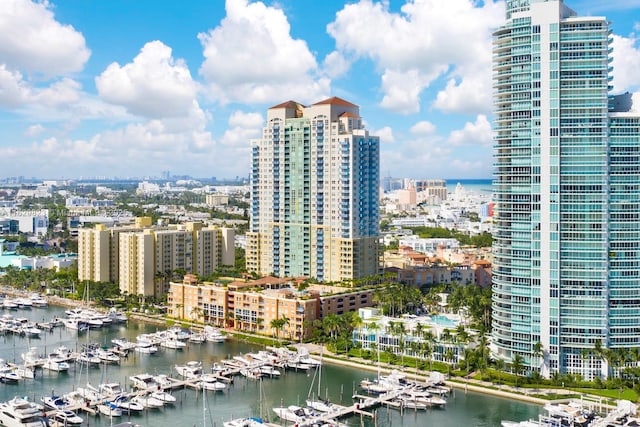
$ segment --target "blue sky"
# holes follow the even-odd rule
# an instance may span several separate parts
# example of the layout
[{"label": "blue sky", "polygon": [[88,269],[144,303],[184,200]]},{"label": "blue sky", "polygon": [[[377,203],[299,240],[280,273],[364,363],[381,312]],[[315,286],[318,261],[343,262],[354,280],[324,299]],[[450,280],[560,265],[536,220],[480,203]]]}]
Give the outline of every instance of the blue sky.
[{"label": "blue sky", "polygon": [[[382,138],[381,174],[399,177],[424,178],[488,178],[492,170],[491,125],[491,30],[504,22],[504,1],[441,0],[385,1],[263,0],[191,0],[184,2],[168,0],[0,0],[0,175],[52,178],[159,176],[166,169],[177,175],[226,178],[249,175],[250,140],[259,136],[267,107],[292,99],[308,105],[335,95],[359,105],[368,129]],[[614,92],[640,92],[640,0],[573,0],[566,3],[581,15],[604,15],[611,21],[614,34]]]}]

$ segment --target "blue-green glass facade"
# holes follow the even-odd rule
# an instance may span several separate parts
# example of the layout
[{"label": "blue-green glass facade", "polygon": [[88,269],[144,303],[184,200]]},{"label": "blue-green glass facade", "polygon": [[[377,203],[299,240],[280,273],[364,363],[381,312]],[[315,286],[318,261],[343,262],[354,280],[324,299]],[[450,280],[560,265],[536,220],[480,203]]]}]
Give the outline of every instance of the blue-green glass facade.
[{"label": "blue-green glass facade", "polygon": [[530,370],[539,370],[545,377],[554,372],[576,373],[588,378],[607,375],[609,371],[599,349],[640,345],[640,331],[631,319],[631,309],[640,303],[640,284],[631,273],[640,261],[640,251],[622,251],[630,257],[621,262],[612,255],[629,246],[629,239],[640,231],[640,223],[619,212],[622,208],[637,212],[636,195],[640,175],[629,167],[629,152],[640,145],[637,136],[627,137],[623,145],[617,133],[628,133],[633,126],[629,121],[616,120],[609,114],[610,64],[610,29],[605,17],[579,17],[559,0],[507,1],[507,22],[494,33],[495,167],[495,220],[493,302],[493,347],[498,356],[510,360],[520,354]]}]

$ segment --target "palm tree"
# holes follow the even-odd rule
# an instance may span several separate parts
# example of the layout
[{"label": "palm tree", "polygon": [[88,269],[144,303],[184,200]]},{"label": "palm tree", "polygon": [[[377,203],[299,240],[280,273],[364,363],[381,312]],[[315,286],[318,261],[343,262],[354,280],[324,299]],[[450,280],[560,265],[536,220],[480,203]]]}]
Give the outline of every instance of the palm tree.
[{"label": "palm tree", "polygon": [[515,375],[515,387],[518,387],[518,377],[522,371],[523,367],[524,360],[522,356],[520,354],[516,354],[512,361],[512,368]]},{"label": "palm tree", "polygon": [[537,341],[534,345],[532,353],[534,357],[538,359],[538,369],[540,372],[540,364],[541,366],[540,359],[544,354],[543,346],[541,342]]},{"label": "palm tree", "polygon": [[279,343],[279,333],[283,328],[286,322],[284,317],[282,318],[276,318],[271,320],[270,324],[271,328],[275,330],[276,334],[276,339]]}]

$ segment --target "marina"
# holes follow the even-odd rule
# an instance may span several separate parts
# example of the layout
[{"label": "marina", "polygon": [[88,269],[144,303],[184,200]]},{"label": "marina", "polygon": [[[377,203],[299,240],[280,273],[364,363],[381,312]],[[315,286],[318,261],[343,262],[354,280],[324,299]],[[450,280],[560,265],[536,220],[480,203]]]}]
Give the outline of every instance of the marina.
[{"label": "marina", "polygon": [[[139,425],[169,426],[180,420],[181,425],[220,425],[233,419],[259,417],[279,425],[292,425],[292,422],[279,419],[271,408],[304,405],[317,372],[306,354],[291,362],[292,368],[273,366],[280,374],[264,374],[261,381],[241,374],[239,370],[254,370],[259,367],[272,366],[266,362],[278,357],[261,347],[230,340],[223,342],[192,342],[187,339],[182,350],[161,347],[155,354],[140,353],[133,347],[123,352],[118,363],[81,364],[73,361],[65,372],[36,369],[34,379],[24,379],[13,383],[0,384],[0,400],[6,401],[20,395],[38,403],[43,396],[57,396],[106,383],[115,383],[137,403],[144,405],[145,398],[152,403],[138,413],[122,413],[119,418],[93,414],[101,412],[97,405],[82,408],[79,414],[83,419],[83,425],[111,425],[113,421],[131,421]],[[370,407],[376,396],[366,394],[360,387],[360,381],[372,377],[372,372],[323,363],[321,398],[330,401],[338,412],[328,415],[317,414],[309,423],[320,423],[344,415],[353,414],[339,421],[351,425],[391,425],[416,426],[433,422],[437,425],[500,425],[501,419],[521,419],[536,418],[542,409],[534,405],[459,391],[449,397],[445,408],[399,406],[390,395],[379,397],[380,402]],[[21,353],[33,359],[35,355],[49,355],[61,347],[66,347],[71,354],[81,353],[84,346],[94,343],[106,348],[112,348],[114,339],[131,345],[139,335],[152,336],[169,328],[134,322],[81,331],[60,327],[47,331],[38,338],[18,335],[0,336],[0,357],[11,363],[21,364]],[[132,377],[146,374],[166,381],[169,395],[176,401],[159,407],[148,392],[134,391]],[[175,368],[191,364],[195,366],[199,363],[208,378],[230,378],[219,392],[203,390],[203,377],[185,378]],[[64,310],[57,307],[46,307],[11,312],[38,322],[64,316]],[[102,414],[116,411],[101,401]],[[240,366],[243,360],[254,364],[250,366]],[[321,400],[314,388],[313,398]],[[260,399],[260,388],[264,397]],[[359,399],[357,395],[368,396]]]}]

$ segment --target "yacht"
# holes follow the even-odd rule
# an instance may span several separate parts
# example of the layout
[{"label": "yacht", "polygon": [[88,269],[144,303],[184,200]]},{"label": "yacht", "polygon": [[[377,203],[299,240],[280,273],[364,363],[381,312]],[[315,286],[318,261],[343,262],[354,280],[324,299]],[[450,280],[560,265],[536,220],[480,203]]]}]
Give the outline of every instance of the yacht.
[{"label": "yacht", "polygon": [[210,391],[221,391],[226,389],[226,385],[222,382],[218,381],[218,379],[212,374],[205,374],[200,377],[201,381],[197,385],[197,386]]},{"label": "yacht", "polygon": [[139,341],[136,345],[135,350],[141,353],[148,354],[153,354],[157,353],[158,349],[159,348],[152,343],[150,342],[141,342]]},{"label": "yacht", "polygon": [[111,308],[108,313],[107,317],[112,320],[113,323],[122,323],[127,321],[128,317],[123,313],[118,311],[114,308]]},{"label": "yacht", "polygon": [[169,403],[175,403],[177,399],[171,394],[167,392],[163,391],[155,391],[150,394],[150,396],[161,401],[166,404]]},{"label": "yacht", "polygon": [[43,366],[45,359],[39,355],[36,347],[32,347],[26,352],[21,354],[21,357],[26,367],[34,367]]},{"label": "yacht", "polygon": [[264,423],[262,419],[250,417],[245,417],[247,418],[242,418],[234,419],[227,421],[223,422],[223,427],[264,427]]},{"label": "yacht", "polygon": [[59,410],[57,409],[64,410],[70,406],[70,402],[67,398],[63,396],[52,395],[50,396],[42,396],[41,400],[46,409],[51,410]]},{"label": "yacht", "polygon": [[144,410],[144,406],[141,404],[132,400],[132,399],[125,395],[121,394],[111,401],[117,408],[121,409],[123,413],[128,414],[132,414],[141,412]]},{"label": "yacht", "polygon": [[89,328],[89,324],[85,321],[81,319],[77,318],[70,318],[66,319],[62,319],[62,321],[65,327],[69,329],[81,331],[85,331]]},{"label": "yacht", "polygon": [[264,376],[273,377],[280,377],[281,373],[281,372],[270,365],[264,365],[259,368],[260,373]]},{"label": "yacht", "polygon": [[50,353],[49,357],[54,358],[58,361],[65,362],[69,362],[73,360],[73,356],[71,350],[67,347],[63,345],[58,347],[51,353]]},{"label": "yacht", "polygon": [[99,348],[94,351],[94,353],[102,362],[107,363],[119,363],[120,361],[120,357],[111,351],[106,350]]},{"label": "yacht", "polygon": [[107,401],[108,402],[106,402],[102,404],[97,404],[97,408],[100,414],[106,415],[110,417],[120,417],[124,414],[123,413],[122,409],[112,403]]},{"label": "yacht", "polygon": [[18,308],[18,304],[14,302],[14,300],[9,299],[5,299],[3,302],[3,308],[11,310],[17,310]]},{"label": "yacht", "polygon": [[226,340],[226,336],[217,328],[215,328],[209,325],[207,325],[204,329],[204,333],[206,337],[207,342],[223,342]]},{"label": "yacht", "polygon": [[135,348],[136,347],[136,343],[130,341],[126,338],[122,337],[123,338],[115,338],[111,340],[115,347],[116,347],[121,350],[130,350]]},{"label": "yacht", "polygon": [[157,408],[164,406],[164,401],[157,398],[149,394],[144,395],[137,395],[131,399],[131,401],[141,405],[146,408],[152,409]]},{"label": "yacht", "polygon": [[49,422],[51,426],[59,426],[63,427],[65,426],[80,425],[83,423],[84,419],[79,416],[74,412],[70,410],[56,410],[54,414],[49,417]]},{"label": "yacht", "polygon": [[147,373],[139,374],[130,376],[134,388],[145,390],[153,390],[157,389],[159,385],[153,376]]},{"label": "yacht", "polygon": [[102,396],[107,397],[109,397],[122,394],[123,392],[124,391],[119,383],[103,383],[98,386],[98,390]]},{"label": "yacht", "polygon": [[45,361],[42,366],[43,370],[44,369],[60,372],[63,372],[68,371],[70,367],[69,363],[64,361],[60,361],[54,358],[49,357]]},{"label": "yacht", "polygon": [[166,338],[160,342],[160,346],[170,349],[182,350],[186,345],[184,342],[179,340],[175,338]]},{"label": "yacht", "polygon": [[11,383],[15,383],[20,380],[20,376],[15,372],[15,368],[7,363],[4,359],[0,359],[0,382]]},{"label": "yacht", "polygon": [[41,295],[37,294],[32,294],[30,297],[33,306],[36,307],[46,307],[48,306],[48,302]]},{"label": "yacht", "polygon": [[194,378],[198,376],[202,371],[202,362],[198,361],[190,361],[183,365],[175,365],[175,368],[178,374],[186,378]]},{"label": "yacht", "polygon": [[314,413],[312,410],[295,405],[291,405],[287,407],[276,407],[272,409],[277,415],[280,418],[284,420],[293,422],[297,424],[302,424],[310,418],[316,415]]},{"label": "yacht", "polygon": [[101,360],[94,352],[90,351],[83,351],[77,355],[76,361],[80,363],[82,363],[92,365],[97,365],[101,363]]},{"label": "yacht", "polygon": [[0,424],[6,427],[43,427],[47,425],[46,421],[42,417],[42,407],[23,398],[16,397],[6,402],[0,403]]}]

